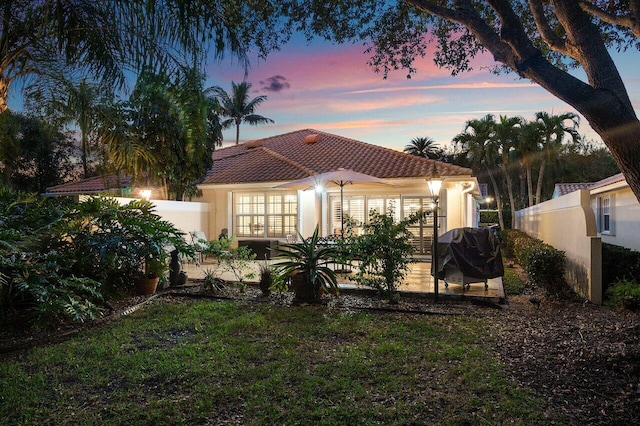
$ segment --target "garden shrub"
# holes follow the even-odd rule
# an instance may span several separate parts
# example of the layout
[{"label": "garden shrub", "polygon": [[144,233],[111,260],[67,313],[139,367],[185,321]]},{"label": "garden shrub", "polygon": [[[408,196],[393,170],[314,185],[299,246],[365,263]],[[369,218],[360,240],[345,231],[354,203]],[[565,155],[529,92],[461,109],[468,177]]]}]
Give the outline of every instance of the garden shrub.
[{"label": "garden shrub", "polygon": [[549,245],[537,239],[531,237],[519,230],[510,230],[506,231],[501,231],[500,235],[506,255],[512,254],[518,264],[522,266],[526,273],[527,273],[532,284],[542,288],[550,294],[561,296],[570,293],[569,288],[564,278],[564,274],[566,259],[565,253],[556,249]]},{"label": "garden shrub", "polygon": [[616,282],[607,290],[606,294],[608,299],[607,305],[611,306],[617,309],[624,310],[629,310],[635,312],[640,311],[640,284],[634,281],[628,280],[621,280]]},{"label": "garden shrub", "polygon": [[545,244],[536,244],[531,249],[526,251],[527,261],[527,267],[523,266],[530,279],[534,284],[543,288],[550,294],[558,296],[564,295],[567,291],[568,287],[564,278],[564,274],[566,259],[565,253]]},{"label": "garden shrub", "polygon": [[383,296],[393,303],[397,302],[397,294],[398,286],[408,271],[408,265],[412,258],[413,248],[410,243],[411,233],[408,229],[410,225],[418,222],[425,214],[420,211],[399,222],[395,222],[393,211],[391,208],[386,215],[373,210],[370,213],[369,222],[363,226],[365,234],[350,238],[347,245],[352,257],[360,261],[358,272],[352,279],[361,284],[374,288]]},{"label": "garden shrub", "polygon": [[153,212],[154,206],[149,202],[135,201],[121,207],[114,199],[92,198],[82,203],[75,203],[69,200],[38,197],[34,194],[26,194],[0,188],[0,321],[7,321],[18,313],[41,323],[67,320],[80,321],[96,317],[104,307],[105,294],[114,282],[132,287],[132,275],[144,264],[143,259],[164,262],[167,256],[165,245],[171,243],[181,252],[188,254],[194,251],[186,246],[182,234],[171,223],[163,221]]},{"label": "garden shrub", "polygon": [[616,281],[633,280],[640,281],[640,252],[636,251],[620,246],[602,243],[602,279],[603,293],[606,294],[609,287]]},{"label": "garden shrub", "polygon": [[530,238],[527,234],[519,230],[510,230],[504,230],[498,231],[498,236],[501,241],[501,247],[502,253],[505,257],[510,258],[515,258],[515,247],[516,241],[521,238]]}]

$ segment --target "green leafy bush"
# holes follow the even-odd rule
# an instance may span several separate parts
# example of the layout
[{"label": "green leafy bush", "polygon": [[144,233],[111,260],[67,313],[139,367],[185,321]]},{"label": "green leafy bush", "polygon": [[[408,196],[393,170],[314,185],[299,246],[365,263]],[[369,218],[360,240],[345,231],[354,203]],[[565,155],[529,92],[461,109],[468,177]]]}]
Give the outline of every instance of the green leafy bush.
[{"label": "green leafy bush", "polygon": [[68,253],[73,273],[79,276],[88,277],[107,284],[111,287],[128,289],[136,277],[152,271],[145,270],[146,266],[164,264],[169,255],[167,247],[172,246],[184,255],[193,256],[193,249],[186,244],[182,233],[171,223],[163,220],[155,212],[155,206],[148,201],[134,200],[125,205],[120,205],[115,199],[102,197],[93,197],[75,206],[61,221],[59,228],[61,238],[57,249]]},{"label": "green leafy bush", "polygon": [[558,296],[567,295],[571,292],[564,278],[566,259],[565,253],[537,239],[532,238],[522,231],[516,230],[509,230],[500,233],[506,255],[512,254],[518,264],[522,266],[527,273],[532,284],[544,289],[550,294]]},{"label": "green leafy bush", "polygon": [[361,284],[374,288],[391,302],[397,302],[397,294],[398,286],[406,275],[408,271],[408,265],[412,258],[413,248],[409,241],[412,235],[408,227],[416,223],[424,217],[425,213],[420,211],[399,222],[394,222],[394,213],[390,210],[386,215],[373,210],[370,214],[369,222],[364,225],[364,234],[349,239],[347,246],[352,256],[360,262],[358,273],[352,279]]},{"label": "green leafy bush", "polygon": [[543,288],[550,294],[560,296],[566,293],[568,288],[567,284],[564,278],[564,274],[566,259],[565,253],[547,245],[540,245],[536,244],[534,248],[527,252],[527,266],[524,268],[530,279],[534,284]]},{"label": "green leafy bush", "polygon": [[18,312],[39,323],[66,320],[81,321],[95,317],[104,306],[105,295],[116,286],[132,286],[134,275],[152,271],[144,271],[145,264],[157,272],[166,269],[167,247],[169,243],[186,255],[193,254],[193,250],[185,243],[181,232],[154,213],[154,207],[150,202],[136,201],[121,207],[115,200],[97,197],[82,203],[75,203],[69,200],[45,198],[0,188],[0,320],[6,321]]},{"label": "green leafy bush", "polygon": [[608,300],[607,305],[614,307],[621,310],[629,310],[635,312],[640,311],[640,284],[634,281],[628,280],[621,280],[616,282],[608,289],[606,293]]},{"label": "green leafy bush", "polygon": [[602,243],[602,278],[603,292],[606,294],[609,287],[616,281],[623,281],[626,279],[633,279],[640,276],[640,252],[616,245]]},{"label": "green leafy bush", "polygon": [[498,231],[498,237],[500,238],[502,247],[502,253],[505,257],[510,258],[515,258],[515,246],[520,244],[519,239],[523,238],[530,239],[530,237],[525,233],[519,230],[508,229],[510,230],[504,230]]}]

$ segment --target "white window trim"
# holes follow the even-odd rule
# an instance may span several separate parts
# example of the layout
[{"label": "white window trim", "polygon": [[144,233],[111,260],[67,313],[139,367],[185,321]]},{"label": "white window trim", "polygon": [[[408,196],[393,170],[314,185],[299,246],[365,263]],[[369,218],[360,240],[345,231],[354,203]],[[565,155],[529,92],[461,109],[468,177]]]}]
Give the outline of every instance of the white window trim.
[{"label": "white window trim", "polygon": [[[270,239],[285,238],[289,234],[296,235],[299,228],[300,203],[299,194],[294,192],[288,193],[277,191],[247,191],[245,192],[234,192],[230,203],[232,211],[231,215],[233,224],[234,235],[243,240],[250,239]],[[276,194],[280,196],[289,195],[295,196],[296,201],[295,205],[296,213],[269,213],[268,204],[269,195]],[[238,197],[247,195],[255,195],[262,196],[264,200],[263,213],[255,213],[239,214],[237,209]],[[284,223],[285,217],[294,218],[294,231],[290,232],[285,232],[280,236],[268,236],[268,229],[269,217],[274,217],[277,216],[281,217]],[[249,216],[262,217],[262,226],[260,226],[260,232],[256,233],[252,232],[249,235],[245,234],[240,235],[238,232],[238,216]]]},{"label": "white window trim", "polygon": [[[615,236],[615,198],[614,194],[606,194],[608,195],[603,195],[597,198],[597,222],[598,232],[602,235],[606,235]],[[608,212],[609,222],[609,229],[604,230],[604,218],[605,214],[604,207],[604,200],[608,200],[609,204]]]}]

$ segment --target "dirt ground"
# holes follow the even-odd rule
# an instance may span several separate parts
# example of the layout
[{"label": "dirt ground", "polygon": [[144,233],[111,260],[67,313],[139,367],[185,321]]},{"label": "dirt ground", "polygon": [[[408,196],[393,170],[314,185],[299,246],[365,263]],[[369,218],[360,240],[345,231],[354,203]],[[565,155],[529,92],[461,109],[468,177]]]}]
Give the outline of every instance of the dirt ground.
[{"label": "dirt ground", "polygon": [[[640,314],[621,312],[580,301],[559,301],[536,294],[509,297],[507,305],[490,305],[459,301],[435,303],[429,298],[402,298],[398,305],[390,305],[376,297],[345,294],[328,302],[327,309],[394,311],[399,310],[409,315],[468,315],[480,318],[487,323],[486,332],[496,339],[495,351],[503,362],[505,373],[522,387],[530,389],[549,402],[548,410],[562,410],[572,419],[571,424],[609,425],[640,424]],[[75,333],[75,328],[68,326],[46,332],[28,334],[18,328],[4,328],[0,333],[0,355],[67,338]],[[291,304],[291,294],[274,294],[267,298],[261,296],[258,289],[250,288],[245,293],[227,292],[222,296],[243,299],[250,303]],[[134,297],[113,304],[117,314],[108,320],[117,320],[118,316],[138,308],[149,297]]]}]

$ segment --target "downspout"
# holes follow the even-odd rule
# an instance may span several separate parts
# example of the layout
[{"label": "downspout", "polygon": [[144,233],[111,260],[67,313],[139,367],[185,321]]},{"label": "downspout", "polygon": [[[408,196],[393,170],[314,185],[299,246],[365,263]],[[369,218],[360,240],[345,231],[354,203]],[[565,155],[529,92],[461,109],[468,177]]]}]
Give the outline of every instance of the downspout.
[{"label": "downspout", "polygon": [[[469,185],[469,187],[462,190],[461,193],[461,199],[462,209],[461,209],[464,213],[465,217],[465,221],[468,225],[469,221],[468,222],[469,217],[467,215],[468,211],[466,209],[467,205],[466,200],[466,195],[468,194],[475,189],[475,182],[470,182],[472,183],[467,183],[462,185]],[[469,213],[474,214],[476,212],[471,212]]]}]

